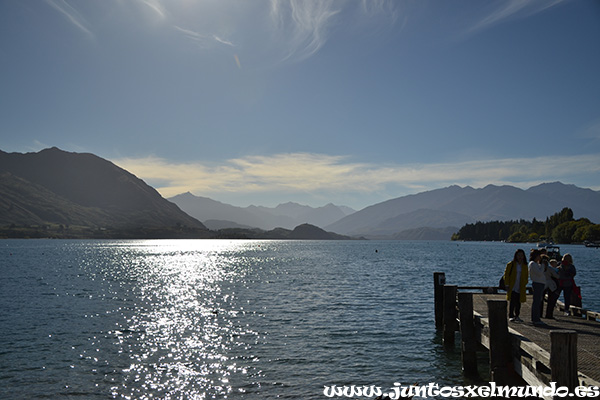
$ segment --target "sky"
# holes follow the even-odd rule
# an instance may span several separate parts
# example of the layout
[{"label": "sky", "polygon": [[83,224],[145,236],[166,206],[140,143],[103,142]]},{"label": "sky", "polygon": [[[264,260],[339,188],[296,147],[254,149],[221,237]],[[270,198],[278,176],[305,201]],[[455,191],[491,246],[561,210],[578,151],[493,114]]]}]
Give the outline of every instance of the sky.
[{"label": "sky", "polygon": [[507,184],[523,188],[554,180],[600,191],[600,1],[585,0],[389,0],[287,0],[45,0],[23,1],[0,0],[0,149],[7,152],[34,152],[55,146],[67,151],[92,153],[109,160],[140,177],[167,198],[185,192],[238,206],[258,205],[271,206],[290,201],[317,207],[330,203],[359,209],[393,198],[452,185],[479,187]]}]

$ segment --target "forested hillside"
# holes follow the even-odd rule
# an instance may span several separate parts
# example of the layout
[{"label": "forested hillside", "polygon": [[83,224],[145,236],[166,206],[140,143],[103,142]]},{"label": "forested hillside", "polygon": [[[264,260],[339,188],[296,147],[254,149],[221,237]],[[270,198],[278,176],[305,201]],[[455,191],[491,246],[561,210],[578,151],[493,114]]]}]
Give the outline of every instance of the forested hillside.
[{"label": "forested hillside", "polygon": [[467,224],[452,236],[452,240],[481,241],[533,242],[544,240],[551,240],[557,243],[581,243],[585,241],[595,242],[600,240],[600,224],[593,224],[588,218],[573,219],[573,211],[569,208],[565,208],[543,221],[531,220],[478,222],[473,224]]}]

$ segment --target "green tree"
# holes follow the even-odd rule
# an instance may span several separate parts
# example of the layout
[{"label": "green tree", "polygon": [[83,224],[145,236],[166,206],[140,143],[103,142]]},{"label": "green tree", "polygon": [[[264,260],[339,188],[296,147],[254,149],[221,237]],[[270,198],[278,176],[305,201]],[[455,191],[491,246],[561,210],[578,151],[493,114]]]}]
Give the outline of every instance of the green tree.
[{"label": "green tree", "polygon": [[452,240],[505,240],[511,242],[533,242],[541,240],[553,240],[559,243],[581,242],[585,240],[594,241],[600,240],[600,226],[592,224],[588,219],[582,218],[576,221],[573,218],[573,211],[566,207],[549,217],[543,222],[537,220],[527,221],[522,219],[518,221],[503,221],[477,222],[473,224],[467,224],[452,236]]},{"label": "green tree", "polygon": [[573,234],[571,238],[572,242],[579,243],[583,242],[583,241],[587,240],[588,233],[590,225],[582,225],[584,226],[579,226]]},{"label": "green tree", "polygon": [[511,234],[508,239],[509,242],[519,242],[517,243],[527,242],[527,235],[524,233],[520,232],[516,232],[512,234]]},{"label": "green tree", "polygon": [[600,224],[593,224],[595,225],[591,225],[588,227],[587,236],[584,240],[593,241],[600,241]]},{"label": "green tree", "polygon": [[538,242],[539,240],[539,234],[535,232],[530,232],[532,233],[529,233],[527,241],[530,242]]},{"label": "green tree", "polygon": [[579,243],[586,241],[592,241],[592,242],[600,240],[600,225],[590,223],[586,224],[581,224],[578,228],[574,233],[572,237],[572,241]]},{"label": "green tree", "polygon": [[573,242],[573,238],[575,233],[580,227],[585,225],[585,222],[575,221],[571,221],[567,222],[564,222],[555,227],[552,233],[552,236],[555,242],[568,244]]},{"label": "green tree", "polygon": [[549,237],[553,236],[553,232],[556,227],[564,223],[568,222],[573,221],[573,212],[570,208],[566,207],[559,212],[553,215],[546,221],[545,225],[545,236]]}]

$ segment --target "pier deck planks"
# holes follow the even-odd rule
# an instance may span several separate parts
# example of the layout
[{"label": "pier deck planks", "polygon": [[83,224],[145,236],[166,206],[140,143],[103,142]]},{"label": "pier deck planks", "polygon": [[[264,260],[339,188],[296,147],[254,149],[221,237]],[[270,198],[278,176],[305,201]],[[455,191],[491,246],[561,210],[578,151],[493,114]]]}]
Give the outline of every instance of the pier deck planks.
[{"label": "pier deck planks", "polygon": [[[554,316],[557,320],[541,319],[549,326],[545,327],[538,327],[531,324],[531,312],[532,296],[528,295],[527,300],[521,307],[520,317],[524,322],[520,323],[514,322],[509,322],[509,327],[525,338],[550,353],[550,331],[562,329],[577,331],[578,353],[578,370],[597,382],[600,382],[600,322],[587,320],[577,316],[564,316],[563,312],[555,311]],[[473,310],[484,318],[487,318],[487,299],[506,299],[506,294],[473,294]]]}]

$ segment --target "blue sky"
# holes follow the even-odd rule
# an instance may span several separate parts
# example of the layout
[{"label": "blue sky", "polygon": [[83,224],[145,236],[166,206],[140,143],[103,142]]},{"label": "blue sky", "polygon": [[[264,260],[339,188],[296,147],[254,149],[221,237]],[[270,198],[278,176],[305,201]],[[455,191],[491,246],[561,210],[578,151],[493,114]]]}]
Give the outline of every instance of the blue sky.
[{"label": "blue sky", "polygon": [[451,185],[509,184],[524,188],[543,182],[560,181],[600,191],[600,1],[490,1],[472,0],[430,1],[372,1],[82,0],[40,0],[36,1],[0,1],[0,150],[12,152],[31,152],[54,146],[70,151],[94,153],[128,169],[168,197],[187,191],[239,206],[256,205],[273,206],[289,200],[318,207],[330,202],[358,209],[396,197]]}]

